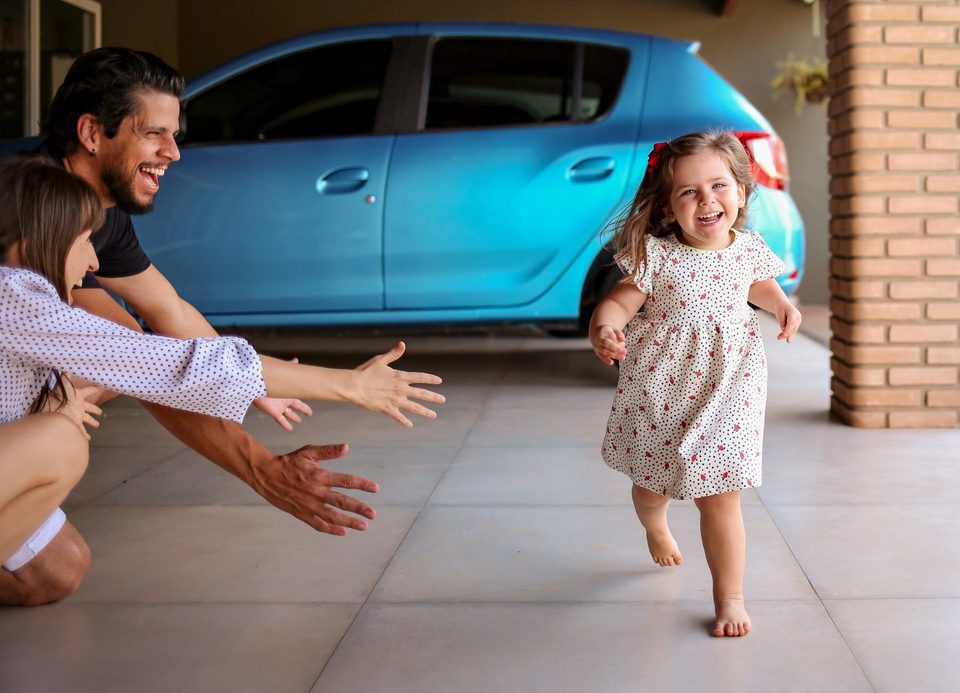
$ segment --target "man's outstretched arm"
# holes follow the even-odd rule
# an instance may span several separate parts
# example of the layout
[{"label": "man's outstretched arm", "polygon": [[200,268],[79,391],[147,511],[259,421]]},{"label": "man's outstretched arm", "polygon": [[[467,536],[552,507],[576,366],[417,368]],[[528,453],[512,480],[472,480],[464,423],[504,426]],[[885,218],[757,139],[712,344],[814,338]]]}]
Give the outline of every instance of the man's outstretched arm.
[{"label": "man's outstretched arm", "polygon": [[[318,465],[321,461],[339,458],[346,453],[347,445],[307,446],[285,455],[274,455],[239,425],[233,422],[147,403],[142,403],[161,424],[182,442],[227,471],[241,479],[272,504],[320,531],[343,536],[347,527],[360,530],[367,528],[365,521],[344,514],[341,509],[373,520],[375,512],[371,506],[333,490],[339,488],[376,492],[378,488],[374,482],[360,477],[331,472]],[[140,329],[135,320],[102,289],[75,289],[73,305],[132,329]]]},{"label": "man's outstretched arm", "polygon": [[329,471],[320,466],[320,462],[342,457],[348,449],[346,444],[309,445],[284,455],[274,455],[235,422],[142,402],[152,415],[179,440],[227,471],[237,476],[273,505],[289,513],[319,531],[341,536],[346,534],[346,528],[365,530],[368,525],[364,520],[341,512],[346,511],[370,519],[375,519],[375,510],[369,505],[333,489],[337,488],[377,492],[377,484],[365,478]]}]

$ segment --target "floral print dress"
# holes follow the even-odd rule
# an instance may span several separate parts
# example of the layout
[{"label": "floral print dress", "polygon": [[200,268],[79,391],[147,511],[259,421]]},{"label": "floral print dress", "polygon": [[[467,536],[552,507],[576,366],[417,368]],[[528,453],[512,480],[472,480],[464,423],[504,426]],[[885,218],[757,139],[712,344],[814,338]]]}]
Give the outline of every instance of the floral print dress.
[{"label": "floral print dress", "polygon": [[703,250],[684,245],[674,236],[646,238],[647,261],[635,269],[627,258],[618,258],[621,267],[647,296],[644,308],[626,327],[627,356],[620,366],[620,376],[602,448],[604,461],[643,488],[677,499],[696,498],[758,486],[761,482],[762,444],[767,377],[766,361],[757,317],[746,301],[751,284],[782,274],[784,265],[755,231],[736,230],[733,243],[722,250]]}]

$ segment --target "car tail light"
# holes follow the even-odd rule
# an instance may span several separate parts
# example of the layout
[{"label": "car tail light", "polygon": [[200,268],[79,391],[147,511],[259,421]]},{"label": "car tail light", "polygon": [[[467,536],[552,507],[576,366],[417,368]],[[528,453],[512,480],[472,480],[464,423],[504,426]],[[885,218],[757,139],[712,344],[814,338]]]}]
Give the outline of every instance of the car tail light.
[{"label": "car tail light", "polygon": [[788,186],[788,168],[786,154],[782,140],[776,135],[766,132],[738,132],[737,134],[751,158],[754,177],[758,185],[780,190],[786,190]]}]

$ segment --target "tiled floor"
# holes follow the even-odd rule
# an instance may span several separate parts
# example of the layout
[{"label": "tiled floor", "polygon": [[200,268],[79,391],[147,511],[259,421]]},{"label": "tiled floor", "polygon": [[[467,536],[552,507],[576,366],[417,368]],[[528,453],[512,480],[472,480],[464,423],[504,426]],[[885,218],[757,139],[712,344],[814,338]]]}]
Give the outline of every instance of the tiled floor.
[{"label": "tiled floor", "polygon": [[[957,691],[960,687],[956,635],[960,628],[960,431],[863,431],[828,420],[828,353],[816,335],[786,345],[768,341],[771,381],[765,448],[765,485],[743,497],[748,539],[747,592],[755,632],[742,640],[716,640],[705,633],[710,614],[709,576],[699,544],[697,511],[689,501],[673,505],[671,522],[687,559],[682,567],[663,571],[651,563],[629,501],[628,481],[602,464],[598,450],[615,377],[582,342],[521,336],[411,339],[403,367],[443,374],[448,400],[439,419],[405,431],[384,418],[340,406],[320,405],[314,418],[290,435],[253,413],[248,425],[278,452],[312,442],[350,442],[351,454],[334,467],[378,480],[382,492],[371,499],[380,513],[368,532],[337,538],[317,534],[266,504],[241,483],[177,444],[136,403],[114,402],[97,434],[90,472],[68,501],[68,514],[93,546],[95,564],[79,592],[61,604],[35,609],[0,609],[0,691],[15,693],[38,691],[361,691],[370,692],[731,690],[736,691]],[[349,365],[390,346],[390,337],[259,340],[327,365]]]}]

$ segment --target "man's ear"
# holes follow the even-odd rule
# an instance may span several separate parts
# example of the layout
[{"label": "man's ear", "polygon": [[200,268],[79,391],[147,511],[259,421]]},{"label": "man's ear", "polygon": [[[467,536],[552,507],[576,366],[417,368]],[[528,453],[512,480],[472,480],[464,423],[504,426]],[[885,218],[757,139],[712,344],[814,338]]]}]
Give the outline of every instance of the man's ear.
[{"label": "man's ear", "polygon": [[95,155],[104,136],[103,127],[99,120],[91,114],[85,113],[78,118],[77,125],[77,137],[81,148],[85,150],[88,154]]}]

